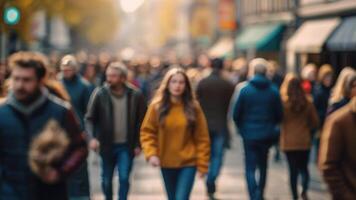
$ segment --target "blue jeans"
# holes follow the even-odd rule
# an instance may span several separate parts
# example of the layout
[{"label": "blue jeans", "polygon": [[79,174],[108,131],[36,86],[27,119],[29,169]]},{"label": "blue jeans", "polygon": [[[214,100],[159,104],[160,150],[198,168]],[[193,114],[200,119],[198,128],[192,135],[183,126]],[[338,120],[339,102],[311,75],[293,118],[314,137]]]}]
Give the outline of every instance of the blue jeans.
[{"label": "blue jeans", "polygon": [[220,172],[223,163],[223,159],[225,150],[224,148],[225,140],[225,136],[226,132],[223,131],[219,132],[210,131],[211,150],[211,154],[209,168],[207,177],[207,181],[206,181],[208,193],[212,193],[211,194],[215,193],[216,188],[215,183],[216,180]]},{"label": "blue jeans", "polygon": [[162,168],[161,171],[163,178],[168,198],[168,200],[189,200],[190,194],[193,187],[196,172],[196,168],[195,166],[193,167],[171,168]]},{"label": "blue jeans", "polygon": [[[268,159],[268,151],[271,145],[271,142],[267,140],[244,140],[245,162],[245,173],[249,194],[251,200],[259,200],[263,199],[263,195],[266,181],[267,163]],[[259,171],[259,180],[257,180],[256,175],[256,171],[257,167]]]},{"label": "blue jeans", "polygon": [[127,144],[114,144],[113,147],[113,151],[112,156],[102,156],[102,171],[101,175],[102,181],[102,189],[104,193],[106,200],[112,200],[113,193],[112,188],[112,181],[115,167],[117,166],[119,181],[119,188],[118,199],[122,200],[126,200],[128,195],[130,185],[129,180],[133,162],[133,158],[130,152],[129,148]]}]

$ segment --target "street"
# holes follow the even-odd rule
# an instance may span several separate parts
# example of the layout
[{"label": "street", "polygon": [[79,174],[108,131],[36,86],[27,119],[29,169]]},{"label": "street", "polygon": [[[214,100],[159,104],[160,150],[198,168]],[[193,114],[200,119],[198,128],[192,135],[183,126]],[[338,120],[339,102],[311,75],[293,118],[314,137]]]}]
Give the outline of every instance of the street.
[{"label": "street", "polygon": [[[217,184],[217,199],[222,200],[243,200],[248,199],[244,175],[244,170],[242,149],[239,136],[234,137],[232,149],[227,151],[225,159],[225,163]],[[129,198],[131,200],[158,200],[166,198],[163,184],[159,170],[150,166],[146,163],[142,154],[135,161],[134,168],[131,179],[131,188]],[[286,200],[291,199],[289,187],[287,163],[282,155],[282,160],[278,163],[273,162],[272,155],[275,149],[270,149],[270,158],[265,196],[267,200]],[[321,181],[319,173],[314,164],[310,164],[309,167],[311,175],[309,198],[312,200],[321,200],[328,199],[329,197],[324,184]],[[103,200],[104,198],[101,192],[100,183],[99,158],[92,153],[90,156],[91,188],[93,200]],[[196,177],[194,187],[191,198],[193,200],[207,200],[204,181]],[[117,176],[115,176],[114,185],[114,191],[117,192]]]}]

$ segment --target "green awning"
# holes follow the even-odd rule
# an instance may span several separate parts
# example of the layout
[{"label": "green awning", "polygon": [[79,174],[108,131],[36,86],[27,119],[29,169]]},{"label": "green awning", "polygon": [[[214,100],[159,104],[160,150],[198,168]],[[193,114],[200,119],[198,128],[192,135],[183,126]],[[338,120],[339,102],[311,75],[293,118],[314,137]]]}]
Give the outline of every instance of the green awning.
[{"label": "green awning", "polygon": [[238,50],[245,51],[251,49],[258,51],[279,51],[282,38],[282,34],[285,26],[281,23],[275,23],[273,24],[264,24],[254,25],[248,26],[241,31],[238,35],[236,39],[236,46]]}]

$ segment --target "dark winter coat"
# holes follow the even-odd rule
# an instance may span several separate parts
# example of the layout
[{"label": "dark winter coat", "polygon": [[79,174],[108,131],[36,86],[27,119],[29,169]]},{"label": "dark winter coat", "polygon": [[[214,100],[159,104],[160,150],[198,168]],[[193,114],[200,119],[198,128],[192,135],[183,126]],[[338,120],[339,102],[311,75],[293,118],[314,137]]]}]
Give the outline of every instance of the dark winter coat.
[{"label": "dark winter coat", "polygon": [[[113,143],[114,121],[113,105],[110,94],[110,87],[106,85],[98,88],[93,92],[88,105],[88,110],[85,118],[85,122],[86,130],[90,136],[95,138],[99,140],[100,144],[100,154],[103,156],[109,156],[113,153],[112,151]],[[137,89],[130,85],[126,85],[127,99],[127,118],[128,116],[127,124],[127,134],[128,144],[130,148],[132,156],[136,147],[140,147],[139,140],[140,127],[144,117],[146,110],[146,104],[143,96],[141,92]]]},{"label": "dark winter coat", "polygon": [[226,133],[226,139],[230,138],[227,129],[227,115],[229,107],[229,103],[231,98],[234,91],[234,85],[228,81],[223,79],[218,73],[212,73],[211,75],[203,79],[198,83],[197,90],[197,95],[198,99],[206,117],[210,134],[211,132],[222,133]]},{"label": "dark winter coat", "polygon": [[84,128],[84,115],[85,115],[90,96],[94,88],[90,85],[90,83],[78,75],[77,75],[72,78],[74,79],[69,80],[62,78],[61,77],[61,81],[69,95],[71,103],[81,122],[82,127]]},{"label": "dark winter coat", "polygon": [[326,121],[321,138],[321,143],[319,157],[319,166],[325,181],[327,184],[334,200],[352,200],[356,199],[356,145],[356,98],[353,98],[350,103],[340,109],[329,116]]},{"label": "dark winter coat", "polygon": [[313,98],[315,107],[318,113],[320,124],[321,127],[324,123],[326,117],[328,105],[328,103],[331,91],[331,87],[325,87],[325,86],[321,84],[317,84],[314,89],[313,94]]},{"label": "dark winter coat", "polygon": [[[64,86],[70,97],[70,101],[75,111],[78,116],[81,123],[81,126],[84,130],[84,115],[85,115],[89,99],[92,92],[93,88],[90,83],[78,75],[74,75],[73,79],[67,79],[61,78],[61,81]],[[88,168],[87,161],[81,165],[79,169],[73,173],[69,180],[68,190],[70,196],[76,197],[85,196],[89,197],[90,193],[89,176],[88,172]]]},{"label": "dark winter coat", "polygon": [[256,75],[242,87],[235,91],[236,100],[232,108],[233,119],[237,126],[239,132],[244,140],[267,140],[278,139],[278,135],[276,135],[276,126],[282,121],[283,109],[278,89],[272,84],[272,82],[262,75]]},{"label": "dark winter coat", "polygon": [[[0,114],[1,118],[0,123],[0,199],[23,200],[35,200],[54,199],[63,200],[67,199],[66,177],[77,168],[86,158],[88,152],[84,134],[81,133],[79,123],[69,105],[57,98],[48,94],[48,90],[43,90],[41,96],[33,103],[29,106],[24,106],[10,93],[5,103],[0,105]],[[61,181],[53,185],[45,184],[31,172],[28,162],[28,156],[29,148],[32,138],[39,134],[50,119],[56,120],[66,132],[70,140],[70,145],[63,159],[54,166],[60,174]]]}]

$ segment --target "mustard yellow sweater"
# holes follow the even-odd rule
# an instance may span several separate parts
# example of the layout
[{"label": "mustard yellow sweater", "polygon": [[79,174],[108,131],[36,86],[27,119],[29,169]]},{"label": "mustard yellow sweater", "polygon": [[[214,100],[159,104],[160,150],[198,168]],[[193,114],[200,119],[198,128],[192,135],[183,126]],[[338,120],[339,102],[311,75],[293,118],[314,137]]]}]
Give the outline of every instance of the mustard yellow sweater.
[{"label": "mustard yellow sweater", "polygon": [[161,162],[161,167],[166,168],[176,168],[188,166],[196,166],[198,171],[202,173],[206,173],[208,169],[208,165],[210,157],[210,143],[206,119],[201,108],[197,102],[196,105],[196,127],[193,133],[187,130],[187,120],[184,113],[184,107],[182,103],[174,103],[165,119],[164,126],[159,125],[158,110],[158,104],[152,104],[150,105],[144,119],[141,129],[141,133],[140,140],[146,159],[154,155],[159,157]]}]

